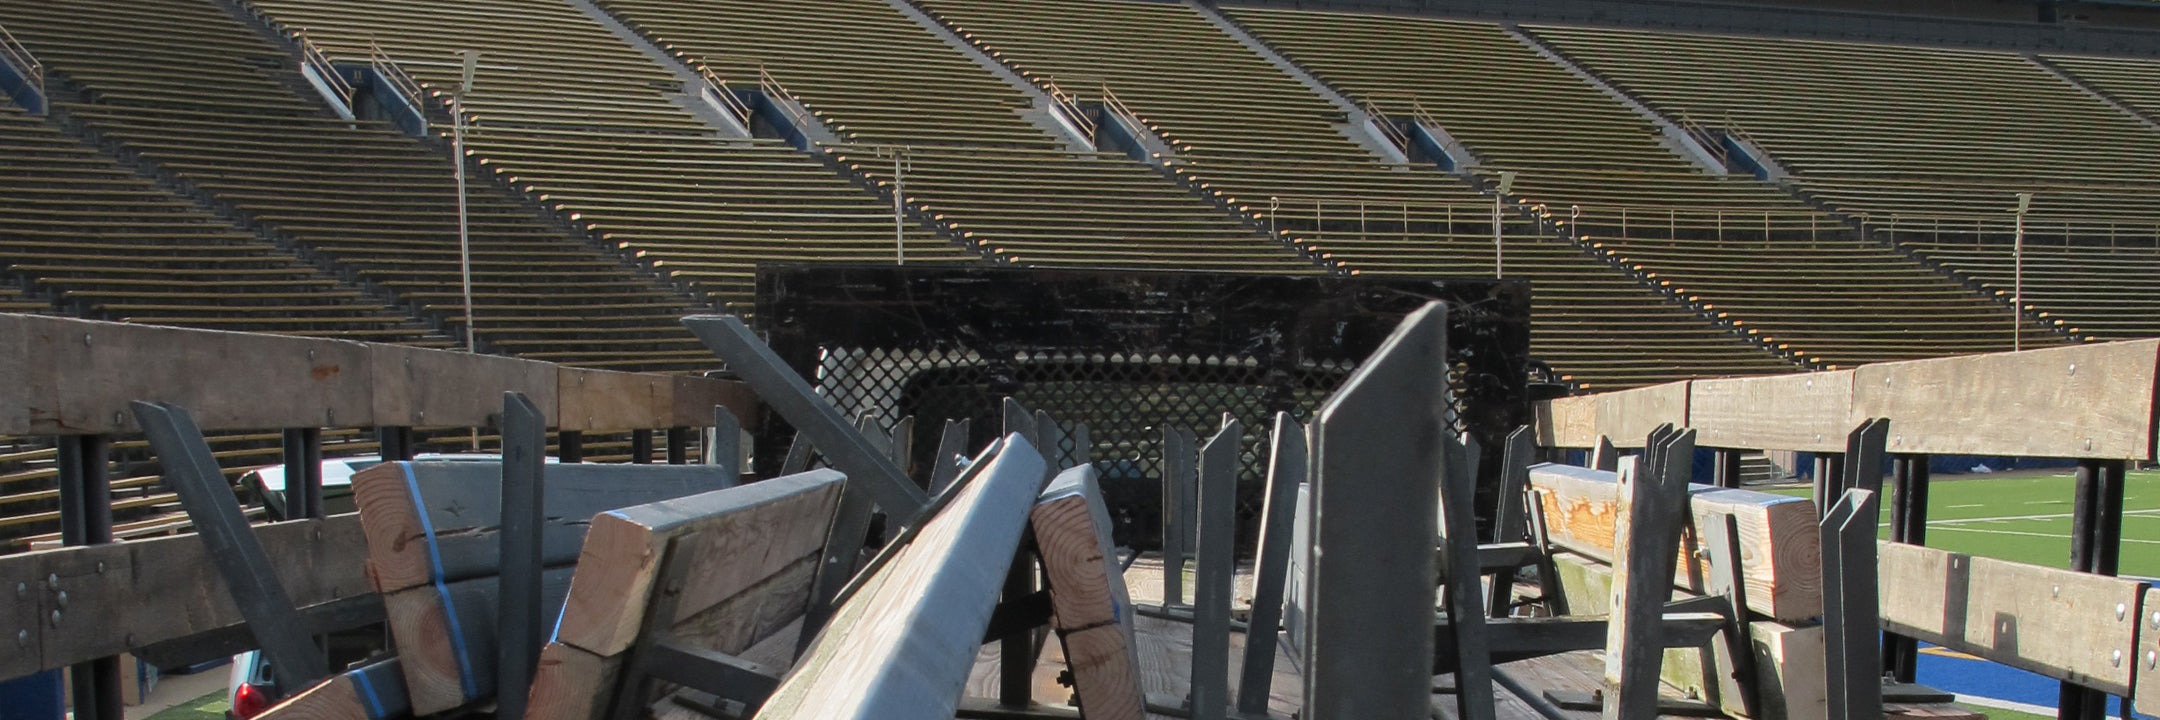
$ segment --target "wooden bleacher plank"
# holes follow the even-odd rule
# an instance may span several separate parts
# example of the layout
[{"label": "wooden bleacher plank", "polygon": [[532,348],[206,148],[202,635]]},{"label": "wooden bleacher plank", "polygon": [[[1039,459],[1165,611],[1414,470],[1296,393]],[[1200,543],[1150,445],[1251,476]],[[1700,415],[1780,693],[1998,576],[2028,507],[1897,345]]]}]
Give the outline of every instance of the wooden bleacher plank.
[{"label": "wooden bleacher plank", "polygon": [[676,617],[666,619],[668,636],[689,645],[731,654],[744,652],[788,626],[803,614],[845,479],[835,470],[815,470],[734,488],[611,511],[595,517],[554,638],[543,650],[527,706],[530,720],[595,720],[609,711],[624,655],[646,624],[657,620],[643,617],[667,552],[690,553]]},{"label": "wooden bleacher plank", "polygon": [[[1787,622],[1802,622],[1822,612],[1819,535],[1813,504],[1805,499],[1696,484],[1689,487],[1691,517],[1696,525],[1730,512],[1738,518],[1749,607],[1754,612]],[[1531,468],[1531,485],[1541,490],[1549,534],[1553,543],[1605,563],[1612,561],[1617,497],[1615,474],[1562,465],[1544,464]],[[1699,541],[1691,528],[1683,537],[1677,586],[1703,593],[1702,578],[1708,577],[1709,561],[1691,554]]]},{"label": "wooden bleacher plank", "polygon": [[1847,433],[1852,427],[1853,370],[1762,377],[1697,380],[1692,385],[1687,423],[1698,431],[1702,446],[1708,447],[1843,452]]},{"label": "wooden bleacher plank", "polygon": [[[434,581],[446,582],[493,575],[498,563],[501,466],[499,462],[449,461],[384,463],[354,474],[352,490],[368,540],[367,571],[378,592],[390,593]],[[553,567],[576,561],[591,518],[602,511],[731,487],[739,481],[737,474],[706,466],[562,464],[546,464],[543,504],[548,516],[542,539],[543,565]]]},{"label": "wooden bleacher plank", "polygon": [[951,717],[954,713],[1018,543],[1045,476],[1045,460],[1023,439],[1013,434],[982,475],[964,487],[938,515],[922,521],[920,533],[840,607],[756,717],[837,720],[874,717]]},{"label": "wooden bleacher plank", "polygon": [[2136,667],[2137,686],[2132,694],[2135,699],[2134,711],[2150,715],[2160,716],[2160,587],[2145,592],[2142,605],[2136,616],[2140,620],[2139,641],[2131,660]]},{"label": "wooden bleacher plank", "polygon": [[1029,516],[1046,575],[1057,629],[1073,674],[1074,688],[1092,718],[1104,720],[1138,720],[1146,714],[1133,627],[1134,612],[1110,535],[1111,524],[1092,466],[1079,466],[1060,473],[1043,493]]},{"label": "wooden bleacher plank", "polygon": [[2053,457],[2153,459],[2156,359],[2160,359],[2160,340],[2140,340],[1980,356],[1947,358],[1865,366],[1855,370],[1854,417],[1880,417],[1892,420],[1889,452]]},{"label": "wooden bleacher plank", "polygon": [[[496,690],[498,578],[482,577],[422,586],[384,594],[388,626],[402,658],[401,666],[414,713],[424,715],[446,711],[492,697]],[[571,567],[558,567],[541,573],[541,612],[551,615],[560,607],[568,590]]]}]

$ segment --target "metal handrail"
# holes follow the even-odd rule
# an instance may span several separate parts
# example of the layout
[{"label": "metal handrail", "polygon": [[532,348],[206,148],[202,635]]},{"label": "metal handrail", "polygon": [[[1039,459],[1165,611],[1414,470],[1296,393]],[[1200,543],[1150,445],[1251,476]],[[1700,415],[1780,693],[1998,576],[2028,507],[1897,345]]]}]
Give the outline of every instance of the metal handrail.
[{"label": "metal handrail", "polygon": [[382,49],[378,43],[370,39],[370,65],[381,77],[385,78],[392,87],[414,110],[426,114],[430,108],[424,101],[425,92],[420,83],[416,80]]},{"label": "metal handrail", "polygon": [[[808,105],[775,78],[761,59],[748,56],[719,54],[706,56],[700,65],[712,60],[733,60],[756,68],[758,91],[768,97],[784,99],[789,102],[776,102],[797,126],[806,127],[818,121],[806,113]],[[732,82],[721,79],[722,87],[731,86]]]},{"label": "metal handrail", "polygon": [[1052,79],[1044,78],[1037,83],[1069,120],[1079,125],[1084,135],[1092,139],[1096,133],[1096,122],[1081,106],[1079,97],[1065,91]]},{"label": "metal handrail", "polygon": [[727,110],[747,127],[751,121],[751,110],[731,89],[728,82],[709,67],[702,59],[697,65],[697,72],[725,106]]},{"label": "metal handrail", "polygon": [[1361,97],[1358,101],[1359,107],[1364,111],[1387,138],[1391,142],[1399,149],[1406,150],[1410,148],[1409,136],[1383,111],[1376,105],[1370,97]]},{"label": "metal handrail", "polygon": [[0,54],[4,54],[10,63],[25,73],[29,81],[34,84],[41,98],[50,98],[46,88],[44,67],[26,47],[0,26]]},{"label": "metal handrail", "polygon": [[[1731,160],[1729,150],[1712,135],[1710,129],[1697,122],[1685,112],[1681,110],[1674,118],[1674,123],[1700,146],[1722,164],[1730,165]],[[1740,137],[1746,137],[1743,132]]]},{"label": "metal handrail", "polygon": [[331,88],[341,102],[349,108],[353,100],[354,90],[350,82],[339,73],[333,64],[308,35],[305,28],[292,31],[291,35],[299,48],[300,61],[303,66],[313,68]]}]

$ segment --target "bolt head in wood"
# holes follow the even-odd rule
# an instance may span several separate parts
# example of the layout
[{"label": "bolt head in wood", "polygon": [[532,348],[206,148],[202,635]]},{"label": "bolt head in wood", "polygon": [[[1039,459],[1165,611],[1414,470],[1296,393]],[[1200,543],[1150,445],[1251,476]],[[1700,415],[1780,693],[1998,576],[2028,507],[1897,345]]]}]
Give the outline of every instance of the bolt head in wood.
[{"label": "bolt head in wood", "polygon": [[17,638],[18,647],[26,647],[29,639],[29,634],[26,628],[18,631]]},{"label": "bolt head in wood", "polygon": [[62,615],[61,611],[56,609],[50,613],[50,621],[53,627],[58,628],[60,625]]}]

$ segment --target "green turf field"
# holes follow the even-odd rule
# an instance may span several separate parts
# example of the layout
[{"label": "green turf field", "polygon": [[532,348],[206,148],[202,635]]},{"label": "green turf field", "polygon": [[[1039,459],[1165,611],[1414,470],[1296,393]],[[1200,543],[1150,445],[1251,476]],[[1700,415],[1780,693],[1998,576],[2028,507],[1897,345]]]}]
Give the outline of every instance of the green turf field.
[{"label": "green turf field", "polygon": [[[1985,474],[1934,477],[1929,487],[1927,545],[1963,553],[2055,567],[2067,566],[2069,558],[2069,535],[2075,492],[2074,478],[2066,472],[2060,475],[1998,478]],[[2120,574],[2160,578],[2160,471],[2134,471],[2127,474]],[[1805,497],[1810,493],[1806,486],[1786,486],[1768,491]],[[1887,538],[1889,498],[1884,497],[1883,536]]]}]

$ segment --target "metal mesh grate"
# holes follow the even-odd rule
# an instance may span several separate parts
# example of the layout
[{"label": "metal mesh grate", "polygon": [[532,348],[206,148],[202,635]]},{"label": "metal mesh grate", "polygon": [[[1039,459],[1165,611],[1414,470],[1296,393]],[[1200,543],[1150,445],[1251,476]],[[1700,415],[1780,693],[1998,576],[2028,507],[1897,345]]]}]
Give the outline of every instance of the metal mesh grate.
[{"label": "metal mesh grate", "polygon": [[[1327,279],[1231,278],[1152,273],[819,267],[761,270],[757,322],[775,349],[848,417],[868,416],[889,432],[903,417],[914,417],[910,476],[926,477],[946,419],[971,420],[970,447],[980,447],[1000,431],[1002,399],[1009,396],[1057,421],[1060,461],[1071,464],[1083,425],[1121,545],[1156,546],[1165,427],[1183,427],[1204,441],[1218,430],[1226,413],[1244,425],[1238,511],[1241,546],[1250,546],[1257,531],[1272,417],[1279,410],[1305,422],[1404,314],[1432,298],[1483,297],[1455,314],[1463,340],[1452,352],[1455,427],[1480,435],[1478,418],[1509,402],[1520,404],[1527,347],[1527,295],[1519,285],[1491,281],[1366,283]],[[792,433],[770,417],[759,467],[775,467]]]}]

